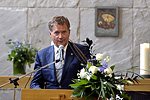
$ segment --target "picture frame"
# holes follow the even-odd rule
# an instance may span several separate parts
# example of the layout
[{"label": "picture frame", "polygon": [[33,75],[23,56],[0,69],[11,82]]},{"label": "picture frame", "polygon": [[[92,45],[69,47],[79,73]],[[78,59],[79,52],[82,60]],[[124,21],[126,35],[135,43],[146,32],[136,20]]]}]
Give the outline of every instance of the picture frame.
[{"label": "picture frame", "polygon": [[96,7],[95,10],[95,36],[100,37],[117,37],[118,35],[118,28],[119,30],[118,26],[119,28],[118,23],[118,7]]}]

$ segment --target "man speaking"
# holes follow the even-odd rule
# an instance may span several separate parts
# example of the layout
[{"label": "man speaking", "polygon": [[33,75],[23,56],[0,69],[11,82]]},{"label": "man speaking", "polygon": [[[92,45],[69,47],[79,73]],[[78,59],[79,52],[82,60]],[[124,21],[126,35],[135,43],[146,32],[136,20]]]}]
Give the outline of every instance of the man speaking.
[{"label": "man speaking", "polygon": [[53,41],[54,45],[48,47],[44,49],[39,51],[36,55],[35,65],[34,69],[37,69],[42,67],[55,61],[57,62],[55,63],[50,65],[34,73],[33,80],[31,81],[30,88],[33,89],[70,89],[72,88],[68,85],[73,83],[72,80],[77,78],[77,74],[78,70],[82,69],[84,67],[80,64],[82,63],[86,64],[86,60],[89,59],[90,55],[89,56],[90,53],[88,48],[82,45],[69,41],[70,31],[70,23],[68,19],[66,17],[62,16],[56,16],[52,18],[48,24],[49,28],[49,34],[51,38]]}]

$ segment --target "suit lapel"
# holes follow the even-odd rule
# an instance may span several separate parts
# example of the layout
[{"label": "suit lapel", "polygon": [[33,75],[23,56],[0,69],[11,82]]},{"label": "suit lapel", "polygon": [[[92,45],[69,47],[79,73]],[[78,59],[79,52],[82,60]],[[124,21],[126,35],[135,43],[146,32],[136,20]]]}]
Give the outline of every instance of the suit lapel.
[{"label": "suit lapel", "polygon": [[[54,60],[54,46],[51,46],[47,52],[46,58],[47,62],[47,64],[49,64],[53,62]],[[53,65],[49,65],[48,68],[50,68],[50,73],[53,73],[51,74],[54,79],[56,80],[55,71],[55,64],[51,64]],[[53,69],[53,70],[52,71],[52,69]]]},{"label": "suit lapel", "polygon": [[47,64],[52,63],[54,60],[54,46],[51,46],[47,52],[46,58],[47,62]]}]

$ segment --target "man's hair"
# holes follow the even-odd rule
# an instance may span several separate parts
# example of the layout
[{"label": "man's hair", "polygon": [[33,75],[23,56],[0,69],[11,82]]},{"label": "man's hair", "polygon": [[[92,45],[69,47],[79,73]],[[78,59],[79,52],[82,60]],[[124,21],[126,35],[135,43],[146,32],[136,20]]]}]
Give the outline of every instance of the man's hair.
[{"label": "man's hair", "polygon": [[53,25],[62,25],[66,24],[69,31],[70,27],[70,23],[68,19],[69,18],[67,18],[63,16],[56,16],[54,17],[49,21],[48,26],[51,33],[53,30]]}]

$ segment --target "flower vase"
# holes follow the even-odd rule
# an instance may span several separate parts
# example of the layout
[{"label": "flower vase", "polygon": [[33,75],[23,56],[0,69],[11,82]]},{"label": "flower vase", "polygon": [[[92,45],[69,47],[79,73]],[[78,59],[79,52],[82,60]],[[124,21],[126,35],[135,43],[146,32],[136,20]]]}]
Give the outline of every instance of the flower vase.
[{"label": "flower vase", "polygon": [[27,73],[25,71],[26,67],[25,63],[13,63],[13,74],[16,75],[23,75]]}]

